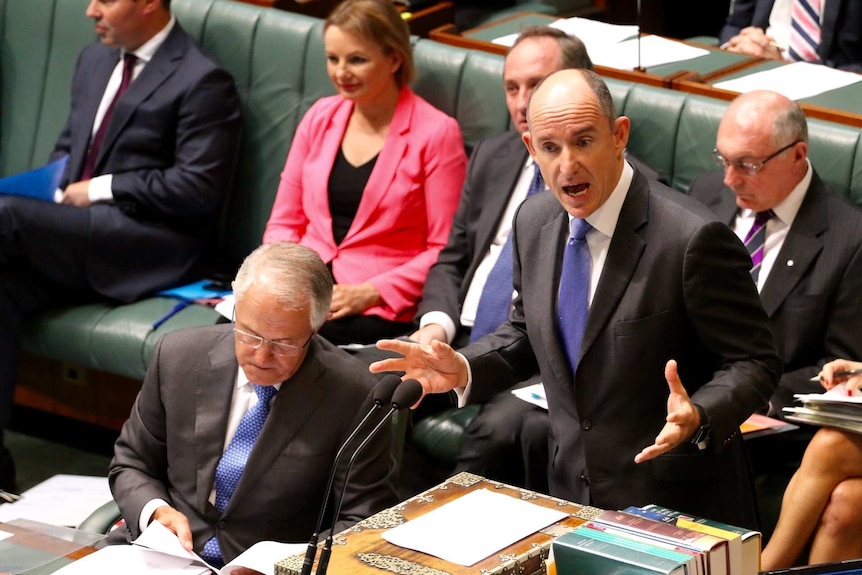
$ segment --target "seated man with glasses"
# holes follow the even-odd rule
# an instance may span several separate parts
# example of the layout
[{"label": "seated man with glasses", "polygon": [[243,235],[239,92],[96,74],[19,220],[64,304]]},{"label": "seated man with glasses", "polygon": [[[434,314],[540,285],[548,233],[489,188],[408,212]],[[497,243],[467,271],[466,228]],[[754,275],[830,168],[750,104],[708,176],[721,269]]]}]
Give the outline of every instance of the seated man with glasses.
[{"label": "seated man with glasses", "polygon": [[[136,539],[152,521],[157,521],[176,534],[182,544],[218,568],[260,540],[306,543],[314,532],[337,451],[374,404],[372,392],[377,380],[363,363],[315,334],[326,318],[332,294],[332,276],[313,250],[289,243],[263,245],[246,258],[232,284],[236,298],[235,323],[179,330],[167,334],[159,340],[139,395],[117,441],[109,473],[111,490],[125,519],[126,529],[112,532],[111,541]],[[347,481],[346,460],[335,476],[331,492],[344,495],[335,532],[398,502],[394,486],[396,469],[390,457],[391,426],[385,425],[355,458]],[[345,453],[352,453],[365,435],[361,433]],[[380,416],[365,426],[369,432]]]},{"label": "seated man with glasses", "polygon": [[[770,401],[770,416],[783,417],[782,407],[794,405],[794,393],[822,393],[822,388],[816,377],[824,363],[839,357],[862,357],[862,211],[823,182],[808,159],[808,130],[805,115],[796,103],[772,91],[757,91],[738,96],[727,108],[718,128],[715,155],[722,170],[701,175],[692,183],[689,194],[705,203],[745,241],[753,258],[752,274],[771,324],[777,348],[784,364],[784,373]],[[770,447],[768,455],[780,458],[779,464],[788,464],[790,474],[798,465],[812,430],[777,435],[790,451]],[[761,233],[748,233],[762,221]],[[756,468],[764,463],[753,458]]]}]

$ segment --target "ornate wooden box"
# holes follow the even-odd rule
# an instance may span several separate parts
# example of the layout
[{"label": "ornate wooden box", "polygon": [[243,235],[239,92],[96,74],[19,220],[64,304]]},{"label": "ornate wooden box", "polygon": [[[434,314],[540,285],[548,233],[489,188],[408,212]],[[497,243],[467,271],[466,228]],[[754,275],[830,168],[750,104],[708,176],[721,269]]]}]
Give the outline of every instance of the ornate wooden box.
[{"label": "ornate wooden box", "polygon": [[[333,575],[384,575],[388,573],[399,575],[522,575],[545,574],[545,560],[553,539],[597,515],[602,509],[579,505],[538,493],[496,482],[468,473],[459,473],[437,486],[415,496],[396,506],[378,513],[336,536],[327,573]],[[493,490],[543,506],[562,510],[570,514],[566,518],[524,539],[470,567],[454,564],[430,555],[393,545],[381,537],[381,533],[475,490],[484,489]],[[275,565],[275,575],[299,575],[305,553],[286,558]]]}]

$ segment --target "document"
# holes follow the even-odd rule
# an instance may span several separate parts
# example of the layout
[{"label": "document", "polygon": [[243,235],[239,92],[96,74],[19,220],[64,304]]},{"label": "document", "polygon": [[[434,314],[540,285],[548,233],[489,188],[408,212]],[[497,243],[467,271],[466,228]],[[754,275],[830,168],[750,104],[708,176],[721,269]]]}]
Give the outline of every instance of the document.
[{"label": "document", "polygon": [[566,517],[565,512],[540,506],[505,494],[480,488],[382,534],[383,538],[393,544],[429,554],[450,562],[464,566],[471,566],[516,542]]},{"label": "document", "polygon": [[773,90],[793,100],[797,100],[813,96],[835,89],[844,87],[862,80],[862,75],[833,68],[823,65],[804,62],[785,64],[769,70],[754,73],[738,78],[716,83],[714,87],[741,93],[745,93],[756,90],[765,89]]},{"label": "document", "polygon": [[107,477],[58,474],[42,482],[21,494],[21,500],[0,505],[0,521],[5,522],[16,519],[26,519],[49,524],[76,527],[95,510],[112,499]]},{"label": "document", "polygon": [[[709,50],[654,35],[644,35],[638,41],[639,31],[637,25],[617,25],[579,17],[556,20],[551,26],[581,39],[587,47],[591,59],[595,65],[626,70],[633,70],[639,67],[647,67],[696,58],[708,54]],[[511,47],[518,36],[516,33],[494,39],[493,43]]]},{"label": "document", "polygon": [[65,156],[55,161],[35,169],[3,178],[0,178],[0,193],[25,196],[50,202],[54,202],[54,196],[60,182],[69,156]]},{"label": "document", "polygon": [[521,388],[511,390],[511,393],[520,399],[527,402],[538,406],[546,410],[548,409],[548,404],[543,385],[542,382]]},{"label": "document", "polygon": [[174,534],[155,520],[131,545],[115,545],[105,547],[55,572],[56,575],[84,575],[121,573],[128,575],[159,573],[170,575],[207,575],[211,573],[218,575],[228,575],[242,568],[251,569],[267,575],[274,575],[276,563],[286,557],[304,552],[307,546],[306,542],[290,544],[266,541],[255,544],[220,570],[210,565],[194,552],[185,549]]}]

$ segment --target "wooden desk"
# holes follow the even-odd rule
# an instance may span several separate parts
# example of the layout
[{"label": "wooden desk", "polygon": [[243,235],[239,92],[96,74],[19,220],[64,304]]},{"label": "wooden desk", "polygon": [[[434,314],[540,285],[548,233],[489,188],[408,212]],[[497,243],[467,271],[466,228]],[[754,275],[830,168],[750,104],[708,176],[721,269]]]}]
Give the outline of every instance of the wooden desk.
[{"label": "wooden desk", "polygon": [[94,545],[105,536],[85,532],[69,528],[55,526],[27,520],[20,519],[0,524],[0,532],[4,537],[0,542],[0,575],[25,573],[29,575],[47,575],[80,558],[95,552]]},{"label": "wooden desk", "polygon": [[[729,73],[755,60],[746,56],[713,50],[708,55],[690,60],[649,67],[641,70],[625,70],[596,65],[596,72],[606,77],[641,83],[666,88],[672,88],[676,80],[683,77],[689,78],[718,71]],[[508,17],[464,32],[459,34],[454,26],[445,26],[431,31],[430,38],[443,43],[505,55],[509,48],[492,42],[496,38],[517,33],[526,26],[551,24],[559,18],[545,14],[530,12],[521,12]]]},{"label": "wooden desk", "polygon": [[[596,72],[605,77],[646,84],[730,101],[739,93],[713,87],[716,82],[735,78],[787,64],[780,61],[762,59],[723,51],[713,46],[693,44],[709,50],[708,54],[697,58],[649,67],[643,70],[623,70],[596,65]],[[430,38],[442,43],[504,55],[508,47],[492,43],[495,38],[516,33],[525,26],[532,25],[550,24],[559,18],[540,13],[522,12],[501,20],[472,29],[459,34],[453,26],[444,26],[431,31]],[[862,82],[800,100],[799,103],[807,117],[820,119],[862,128]]]},{"label": "wooden desk", "polygon": [[[400,504],[376,514],[336,536],[330,560],[328,574],[378,575],[386,571],[396,573],[428,573],[452,575],[537,575],[544,572],[544,562],[554,538],[591,519],[602,510],[597,508],[579,505],[541,494],[495,482],[469,473],[459,473],[437,486],[415,496]],[[565,518],[469,567],[454,564],[427,554],[395,546],[381,537],[382,532],[435,509],[446,503],[478,489],[487,489],[506,494],[538,505],[563,511],[569,514]],[[300,575],[304,553],[279,561],[275,567],[275,575]]]}]

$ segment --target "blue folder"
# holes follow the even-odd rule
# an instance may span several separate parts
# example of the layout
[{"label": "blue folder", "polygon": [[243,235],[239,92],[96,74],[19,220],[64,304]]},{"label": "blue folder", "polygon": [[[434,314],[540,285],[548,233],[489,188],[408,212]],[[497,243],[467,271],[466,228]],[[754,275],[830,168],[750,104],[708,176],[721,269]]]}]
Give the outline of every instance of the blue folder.
[{"label": "blue folder", "polygon": [[0,178],[0,193],[25,196],[47,201],[54,202],[54,196],[64,172],[68,157],[65,156],[59,159],[38,168],[3,178]]}]

